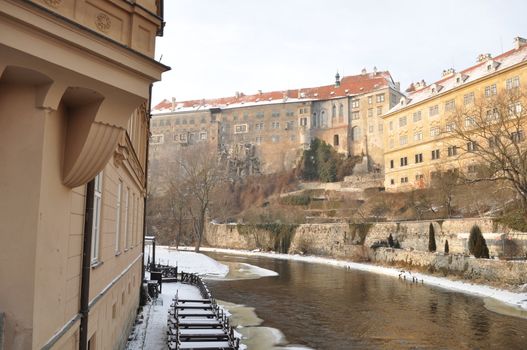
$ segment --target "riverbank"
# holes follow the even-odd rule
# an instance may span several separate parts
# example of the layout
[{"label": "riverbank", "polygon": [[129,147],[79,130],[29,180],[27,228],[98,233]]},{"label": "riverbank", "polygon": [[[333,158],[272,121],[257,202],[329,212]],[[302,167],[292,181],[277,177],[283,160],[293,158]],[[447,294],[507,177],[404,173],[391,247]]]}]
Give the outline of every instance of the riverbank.
[{"label": "riverbank", "polygon": [[[248,255],[279,259],[299,261],[322,264],[386,275],[396,278],[401,278],[406,277],[410,283],[414,277],[417,282],[454,291],[473,295],[484,298],[491,298],[503,304],[498,307],[495,303],[491,304],[495,307],[489,309],[497,312],[507,307],[515,309],[519,312],[512,312],[512,316],[527,318],[527,292],[514,292],[485,285],[453,280],[445,277],[439,277],[417,272],[407,272],[401,273],[401,269],[364,263],[360,263],[336,259],[312,256],[281,254],[269,252],[265,252],[203,247],[200,249],[205,252],[207,251],[227,254]],[[504,311],[499,313],[508,313]]]}]

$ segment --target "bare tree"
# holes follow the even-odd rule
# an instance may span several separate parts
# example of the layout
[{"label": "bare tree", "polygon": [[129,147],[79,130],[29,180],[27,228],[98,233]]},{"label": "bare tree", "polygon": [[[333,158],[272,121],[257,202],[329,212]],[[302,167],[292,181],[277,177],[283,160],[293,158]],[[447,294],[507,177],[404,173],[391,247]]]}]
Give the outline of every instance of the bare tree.
[{"label": "bare tree", "polygon": [[223,177],[223,172],[218,161],[217,153],[206,145],[196,145],[182,151],[181,158],[179,162],[183,179],[184,189],[187,195],[187,208],[192,224],[192,229],[195,236],[195,249],[198,253],[202,242],[205,227],[207,213],[210,207],[212,193]]},{"label": "bare tree", "polygon": [[179,173],[174,173],[169,182],[168,190],[165,196],[165,203],[167,207],[167,214],[169,214],[169,222],[174,240],[175,247],[178,248],[184,233],[185,222],[187,219],[187,203],[189,195],[186,191],[185,184]]},{"label": "bare tree", "polygon": [[462,165],[460,173],[467,182],[493,181],[504,180],[511,185],[520,199],[523,208],[527,208],[527,157],[524,127],[526,114],[525,103],[525,91],[521,90],[514,82],[508,83],[506,90],[499,93],[493,88],[486,91],[486,95],[473,99],[473,102],[455,110],[449,118],[447,124],[446,132],[450,134],[452,141],[450,147],[456,147],[462,150],[458,159]]}]

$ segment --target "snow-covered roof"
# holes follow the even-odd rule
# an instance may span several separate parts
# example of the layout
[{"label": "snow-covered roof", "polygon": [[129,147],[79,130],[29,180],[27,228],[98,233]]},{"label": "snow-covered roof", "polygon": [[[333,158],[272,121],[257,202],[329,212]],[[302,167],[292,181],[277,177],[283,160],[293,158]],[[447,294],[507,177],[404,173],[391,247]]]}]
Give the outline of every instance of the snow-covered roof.
[{"label": "snow-covered roof", "polygon": [[436,95],[445,93],[454,89],[503,70],[527,60],[527,44],[506,52],[492,59],[489,55],[480,55],[481,61],[475,65],[457,73],[448,71],[445,73],[450,73],[438,81],[429,85],[422,86],[414,91],[407,91],[406,97],[401,98],[401,101],[388,112],[385,116],[417,104],[424,101],[435,97]]},{"label": "snow-covered roof", "polygon": [[171,100],[165,99],[152,108],[153,115],[160,115],[172,113],[196,112],[201,110],[206,111],[215,108],[227,109],[262,105],[305,102],[334,99],[350,96],[360,95],[373,92],[380,89],[388,87],[396,88],[389,71],[375,72],[352,76],[345,76],[340,81],[340,86],[331,85],[282,91],[262,92],[250,95],[246,95],[238,92],[235,96],[210,99],[195,100],[172,102]]}]

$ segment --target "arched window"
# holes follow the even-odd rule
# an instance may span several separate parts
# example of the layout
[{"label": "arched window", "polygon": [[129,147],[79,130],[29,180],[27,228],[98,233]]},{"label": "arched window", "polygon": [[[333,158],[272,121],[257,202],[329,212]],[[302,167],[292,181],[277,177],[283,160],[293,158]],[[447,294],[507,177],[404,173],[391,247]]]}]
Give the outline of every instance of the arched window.
[{"label": "arched window", "polygon": [[360,137],[360,128],[357,126],[356,126],[352,128],[352,140],[354,141],[358,141]]},{"label": "arched window", "polygon": [[334,143],[333,141],[334,146],[339,146],[339,136],[340,135],[336,134],[334,136]]},{"label": "arched window", "polygon": [[332,117],[333,119],[336,118],[336,106],[337,105],[333,104],[332,109]]},{"label": "arched window", "polygon": [[317,114],[315,111],[313,114],[312,121],[312,125],[313,127],[317,127],[318,123],[317,125]]},{"label": "arched window", "polygon": [[343,104],[340,104],[339,107],[339,123],[342,123],[343,121],[344,116],[344,112],[343,108],[344,108]]},{"label": "arched window", "polygon": [[319,126],[322,127],[327,127],[327,117],[325,113],[325,111],[321,111],[320,116],[320,121]]}]

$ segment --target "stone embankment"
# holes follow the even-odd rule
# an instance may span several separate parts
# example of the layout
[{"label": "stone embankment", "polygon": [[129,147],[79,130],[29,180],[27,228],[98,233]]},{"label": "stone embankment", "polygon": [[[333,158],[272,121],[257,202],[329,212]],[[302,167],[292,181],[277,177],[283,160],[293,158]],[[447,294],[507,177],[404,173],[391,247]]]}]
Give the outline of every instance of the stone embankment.
[{"label": "stone embankment", "polygon": [[[269,250],[292,254],[296,253],[330,257],[355,261],[369,261],[383,265],[398,266],[464,278],[497,285],[519,285],[527,283],[527,263],[522,261],[510,261],[491,259],[476,259],[469,256],[466,248],[469,232],[473,225],[479,225],[487,241],[491,256],[499,256],[511,254],[524,256],[527,249],[527,234],[511,231],[494,223],[491,219],[451,219],[453,220],[350,224],[334,223],[336,224],[270,225],[210,225],[205,236],[207,243],[212,247],[252,250],[256,249]],[[400,244],[402,249],[381,248],[375,249],[370,248],[375,242],[386,240],[390,233]],[[438,253],[427,253],[430,222],[434,228]],[[443,254],[445,240],[449,242],[450,254]]]}]

